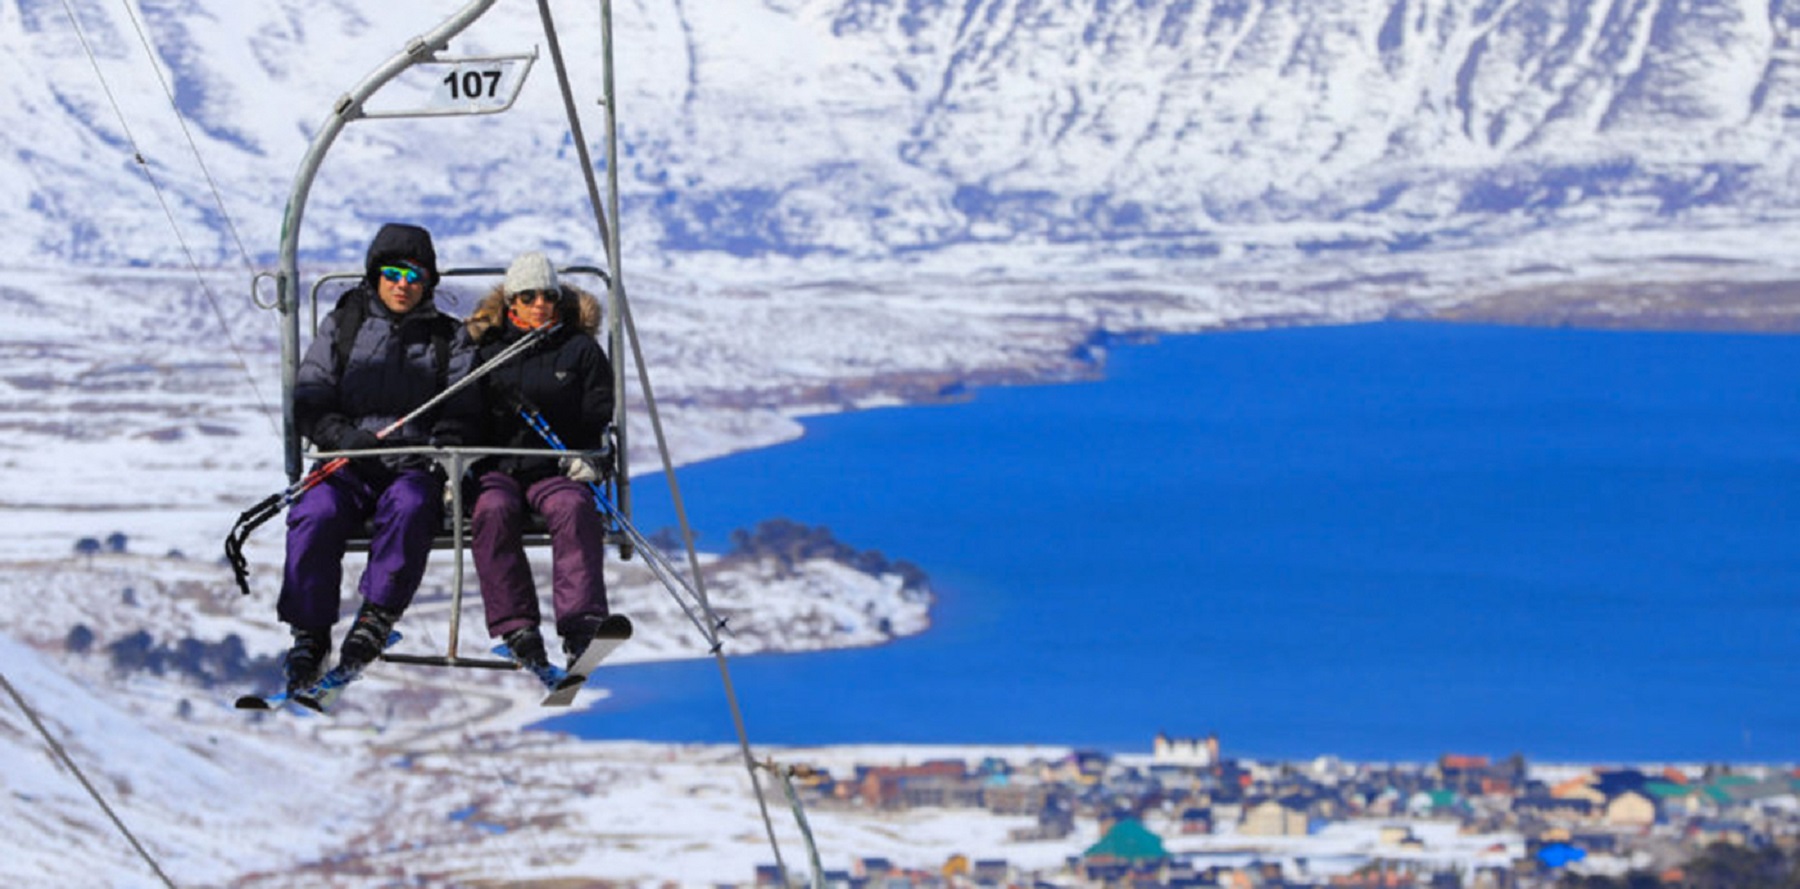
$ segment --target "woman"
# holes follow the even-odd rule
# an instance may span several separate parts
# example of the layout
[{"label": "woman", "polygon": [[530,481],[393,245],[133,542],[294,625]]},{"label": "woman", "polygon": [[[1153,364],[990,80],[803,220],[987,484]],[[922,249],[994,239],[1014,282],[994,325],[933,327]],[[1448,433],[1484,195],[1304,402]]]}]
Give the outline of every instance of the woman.
[{"label": "woman", "polygon": [[[472,547],[490,636],[503,640],[515,659],[542,678],[549,668],[535,587],[522,539],[528,509],[544,517],[551,538],[553,607],[565,654],[572,665],[598,633],[614,634],[629,623],[621,616],[609,616],[603,571],[606,524],[588,484],[603,479],[604,469],[578,457],[494,456],[475,464],[476,492],[472,521]],[[545,443],[519,413],[522,404],[538,411],[571,451],[593,450],[603,446],[614,408],[612,371],[596,338],[602,309],[594,296],[559,284],[554,267],[542,252],[526,252],[511,264],[503,282],[476,306],[464,328],[475,347],[477,367],[535,328],[556,327],[538,344],[481,380],[488,411],[484,442],[494,447],[544,449]]]}]

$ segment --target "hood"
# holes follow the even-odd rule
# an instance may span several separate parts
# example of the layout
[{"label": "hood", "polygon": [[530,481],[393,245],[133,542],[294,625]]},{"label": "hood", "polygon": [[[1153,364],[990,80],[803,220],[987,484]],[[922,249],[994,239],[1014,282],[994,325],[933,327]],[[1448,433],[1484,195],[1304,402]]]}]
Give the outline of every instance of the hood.
[{"label": "hood", "polygon": [[[598,298],[584,290],[565,284],[560,286],[559,315],[565,325],[573,324],[590,337],[598,334],[603,313],[603,308]],[[478,303],[464,323],[472,341],[478,342],[490,331],[505,324],[507,298],[504,292],[504,284],[494,286]]]},{"label": "hood", "polygon": [[427,272],[427,294],[440,281],[435,251],[431,237],[426,229],[414,225],[390,222],[383,225],[370,243],[365,260],[365,281],[372,287],[376,286],[380,266],[402,260],[407,260],[423,267]]}]

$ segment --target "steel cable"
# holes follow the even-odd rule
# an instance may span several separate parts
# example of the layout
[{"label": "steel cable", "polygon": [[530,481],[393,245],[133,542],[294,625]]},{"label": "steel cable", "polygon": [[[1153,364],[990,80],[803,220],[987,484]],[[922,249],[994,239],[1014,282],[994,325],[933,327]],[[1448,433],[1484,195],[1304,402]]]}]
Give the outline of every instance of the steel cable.
[{"label": "steel cable", "polygon": [[133,159],[152,188],[175,237],[246,378],[262,412],[274,426],[274,414],[257,385],[241,346],[237,342],[230,325],[191,248],[184,236],[161,186],[153,172],[105,76],[74,10],[68,0],[62,0],[62,4],[101,87],[119,122],[120,127],[133,153]]},{"label": "steel cable", "polygon": [[79,782],[164,885],[173,889],[176,885],[164,871],[155,859],[114,811],[39,718],[34,710],[7,679],[4,673],[0,673],[0,683],[39,733],[59,761],[72,772]]}]

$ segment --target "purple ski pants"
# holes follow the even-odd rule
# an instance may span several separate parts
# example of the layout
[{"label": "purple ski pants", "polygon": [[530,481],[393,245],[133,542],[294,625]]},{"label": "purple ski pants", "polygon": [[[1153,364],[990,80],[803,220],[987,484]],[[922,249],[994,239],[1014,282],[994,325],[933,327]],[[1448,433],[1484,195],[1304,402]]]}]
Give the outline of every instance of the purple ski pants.
[{"label": "purple ski pants", "polygon": [[573,617],[608,615],[604,575],[605,523],[587,486],[558,475],[524,486],[505,472],[488,472],[480,476],[471,524],[472,550],[490,636],[498,638],[518,628],[539,625],[541,614],[529,562],[522,541],[528,508],[544,517],[551,541],[553,606],[560,634]]},{"label": "purple ski pants", "polygon": [[332,626],[339,617],[344,557],[350,537],[360,534],[371,517],[374,523],[367,564],[360,579],[359,592],[365,600],[399,612],[409,605],[419,586],[434,537],[441,527],[443,481],[427,470],[405,470],[377,489],[355,473],[353,465],[337,472],[300,496],[287,513],[287,557],[278,605],[278,618],[292,626],[317,629]]}]

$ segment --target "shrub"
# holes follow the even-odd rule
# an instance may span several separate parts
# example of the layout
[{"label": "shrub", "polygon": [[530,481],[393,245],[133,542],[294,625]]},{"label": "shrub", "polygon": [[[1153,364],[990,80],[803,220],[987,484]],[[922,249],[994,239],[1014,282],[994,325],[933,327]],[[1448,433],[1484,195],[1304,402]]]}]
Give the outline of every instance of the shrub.
[{"label": "shrub", "polygon": [[78,624],[71,628],[65,639],[65,649],[75,654],[85,654],[91,649],[95,639],[95,635],[91,629],[84,624]]}]

